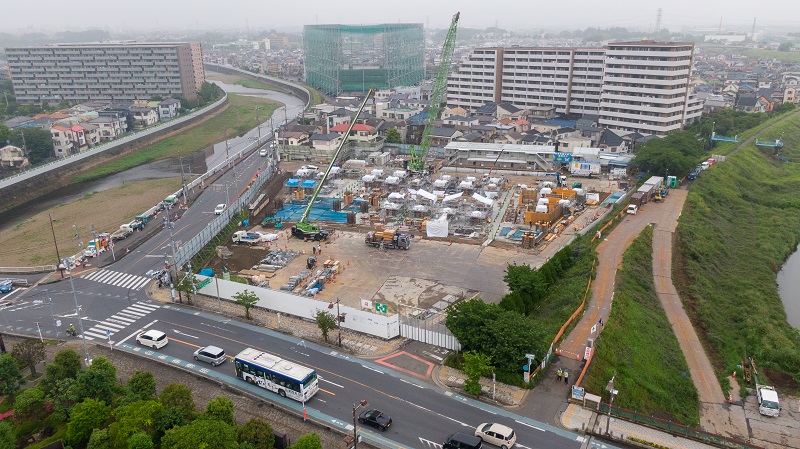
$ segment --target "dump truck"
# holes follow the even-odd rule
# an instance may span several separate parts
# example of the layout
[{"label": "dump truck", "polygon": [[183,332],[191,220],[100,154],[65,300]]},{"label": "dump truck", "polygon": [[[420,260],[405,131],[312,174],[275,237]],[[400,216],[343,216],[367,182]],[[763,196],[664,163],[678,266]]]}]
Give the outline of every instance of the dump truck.
[{"label": "dump truck", "polygon": [[380,247],[383,245],[384,248],[393,249],[402,249],[407,250],[410,248],[411,234],[400,233],[394,230],[377,230],[366,234],[365,243],[374,247]]},{"label": "dump truck", "polygon": [[776,417],[779,415],[780,409],[780,405],[778,395],[774,387],[770,386],[756,384],[756,390],[759,403],[759,413],[766,416]]},{"label": "dump truck", "polygon": [[124,239],[133,234],[135,228],[128,224],[122,224],[118,230],[111,234],[111,239],[117,241],[115,240],[120,240]]}]

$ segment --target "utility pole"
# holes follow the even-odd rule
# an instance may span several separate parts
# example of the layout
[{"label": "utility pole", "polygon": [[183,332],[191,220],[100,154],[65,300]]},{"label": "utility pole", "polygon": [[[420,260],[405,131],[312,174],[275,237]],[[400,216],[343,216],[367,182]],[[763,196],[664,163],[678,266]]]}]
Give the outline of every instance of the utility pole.
[{"label": "utility pole", "polygon": [[182,161],[182,157],[180,151],[179,153],[179,160],[181,171],[182,187],[184,202],[188,203],[186,188],[186,181],[184,169]]},{"label": "utility pole", "polygon": [[616,374],[615,372],[608,384],[606,389],[610,392],[610,401],[609,405],[607,422],[606,431],[606,435],[610,434],[609,433],[609,429],[611,417],[611,406],[612,408],[614,398],[617,392],[614,388],[614,379]]},{"label": "utility pole", "polygon": [[[340,311],[340,300],[338,297],[335,302],[337,310],[337,315],[336,319],[338,335],[338,346],[342,347],[341,328],[341,322],[343,321],[343,317]],[[330,303],[328,307],[329,309],[333,308],[334,303]]]},{"label": "utility pole", "polygon": [[78,318],[80,331],[84,349],[86,366],[88,367],[90,365],[91,361],[89,354],[83,327],[82,325],[81,308],[78,302],[77,296],[74,285],[73,278],[71,270],[67,273],[69,274],[69,279],[73,297],[75,302],[76,309],[76,313]]},{"label": "utility pole", "polygon": [[51,216],[52,215],[48,213],[48,215],[49,219],[55,247],[57,258],[57,268],[60,270],[62,279],[64,278],[64,271],[62,267],[61,269],[61,259],[60,257],[53,225],[53,220]]}]

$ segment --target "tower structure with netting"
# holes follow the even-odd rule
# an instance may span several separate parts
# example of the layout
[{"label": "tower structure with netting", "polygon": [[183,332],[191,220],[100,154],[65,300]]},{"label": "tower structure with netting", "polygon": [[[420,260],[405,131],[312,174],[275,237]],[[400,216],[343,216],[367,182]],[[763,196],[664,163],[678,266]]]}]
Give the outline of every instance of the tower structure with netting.
[{"label": "tower structure with netting", "polygon": [[339,94],[343,92],[366,92],[369,88],[380,89],[414,85],[424,80],[424,37],[422,24],[397,24],[358,25],[304,25],[303,44],[306,82],[313,87],[324,91],[329,94]]}]

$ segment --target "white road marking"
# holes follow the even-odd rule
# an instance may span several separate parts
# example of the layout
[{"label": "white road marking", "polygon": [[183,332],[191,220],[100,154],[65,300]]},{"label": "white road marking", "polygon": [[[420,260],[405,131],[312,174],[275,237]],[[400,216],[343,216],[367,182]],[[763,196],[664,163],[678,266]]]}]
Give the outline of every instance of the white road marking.
[{"label": "white road marking", "polygon": [[385,373],[376,369],[363,365],[361,366],[363,367],[370,370],[374,371],[380,374],[385,374]]},{"label": "white road marking", "polygon": [[332,385],[336,386],[340,388],[344,388],[344,386],[342,385],[340,385],[318,376],[318,379]]},{"label": "white road marking", "polygon": [[408,381],[404,379],[400,378],[399,380],[413,386],[414,386],[418,388],[423,389],[425,388],[421,386],[414,383]]},{"label": "white road marking", "polygon": [[192,338],[197,339],[199,339],[199,337],[184,333],[179,331],[180,330],[173,329],[173,332],[177,333],[177,334]]},{"label": "white road marking", "polygon": [[537,427],[530,424],[525,423],[517,420],[514,421],[520,424],[540,431],[545,432],[545,430]]}]

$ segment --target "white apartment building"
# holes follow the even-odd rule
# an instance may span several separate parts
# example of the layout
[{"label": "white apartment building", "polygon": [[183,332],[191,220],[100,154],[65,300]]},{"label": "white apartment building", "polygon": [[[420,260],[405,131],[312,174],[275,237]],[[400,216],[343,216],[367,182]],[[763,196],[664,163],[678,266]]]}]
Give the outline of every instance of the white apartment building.
[{"label": "white apartment building", "polygon": [[693,44],[641,42],[612,43],[603,48],[535,48],[531,47],[483,48],[474,50],[448,79],[448,106],[474,110],[487,102],[510,103],[521,109],[554,107],[559,114],[599,114],[601,126],[614,129],[661,135],[677,129],[699,117],[702,112],[702,103],[694,97],[689,84]]}]

